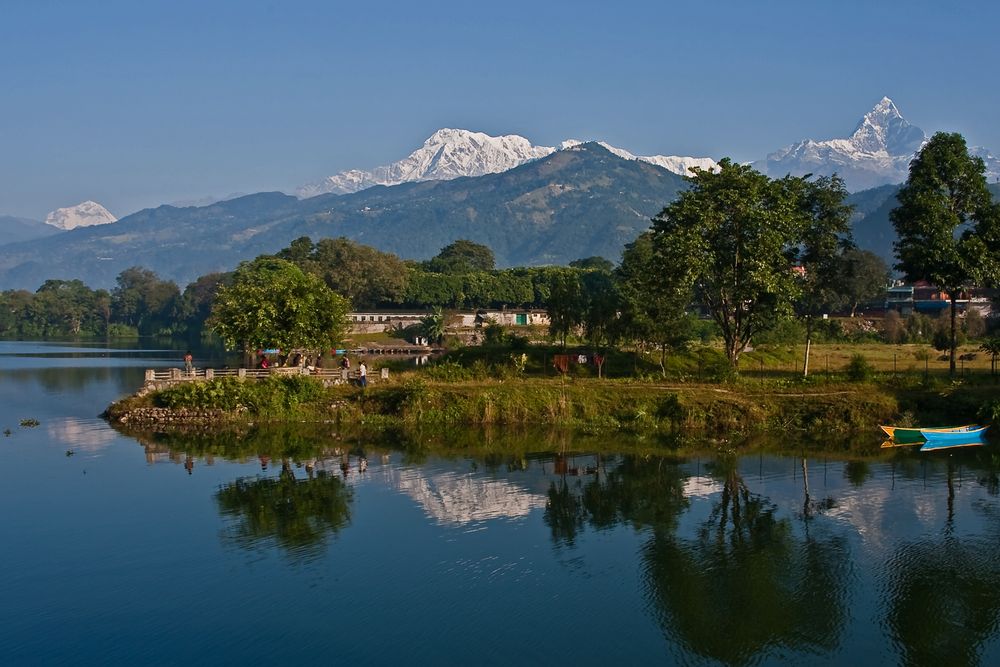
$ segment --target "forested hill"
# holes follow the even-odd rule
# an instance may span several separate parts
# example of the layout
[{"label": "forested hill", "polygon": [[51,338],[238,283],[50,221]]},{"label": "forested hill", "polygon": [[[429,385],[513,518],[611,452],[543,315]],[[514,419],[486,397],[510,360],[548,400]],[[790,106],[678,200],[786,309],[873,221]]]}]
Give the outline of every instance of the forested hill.
[{"label": "forested hill", "polygon": [[35,289],[48,278],[80,279],[92,287],[111,287],[120,271],[138,264],[182,286],[204,274],[232,269],[242,260],[277,251],[299,237],[346,237],[405,258],[428,259],[455,239],[469,239],[489,246],[494,251],[498,266],[564,264],[575,259],[598,255],[618,262],[623,246],[649,227],[651,219],[686,186],[683,178],[660,167],[616,156],[596,144],[584,144],[498,174],[373,188],[349,195],[328,195],[302,200],[278,193],[256,194],[205,207],[178,208],[167,206],[137,212],[112,224],[73,230],[43,241],[8,245],[0,256],[0,288]]}]

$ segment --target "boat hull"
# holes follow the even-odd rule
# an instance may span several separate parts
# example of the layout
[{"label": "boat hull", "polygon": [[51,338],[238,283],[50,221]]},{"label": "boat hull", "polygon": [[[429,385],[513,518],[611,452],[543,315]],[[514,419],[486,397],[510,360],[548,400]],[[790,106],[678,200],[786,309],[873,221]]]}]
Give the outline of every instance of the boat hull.
[{"label": "boat hull", "polygon": [[919,444],[928,440],[926,433],[953,433],[966,434],[979,427],[975,425],[965,425],[954,427],[929,427],[925,428],[909,427],[879,426],[896,445]]},{"label": "boat hull", "polygon": [[989,426],[973,427],[963,431],[938,431],[931,429],[922,429],[921,433],[927,441],[920,451],[952,446],[972,446],[985,444],[984,436]]}]

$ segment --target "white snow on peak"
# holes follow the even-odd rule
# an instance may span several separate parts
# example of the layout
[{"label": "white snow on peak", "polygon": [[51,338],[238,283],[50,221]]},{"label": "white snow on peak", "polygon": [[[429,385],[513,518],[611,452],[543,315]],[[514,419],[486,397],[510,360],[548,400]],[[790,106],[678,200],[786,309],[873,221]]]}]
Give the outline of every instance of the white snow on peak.
[{"label": "white snow on peak", "polygon": [[[369,171],[349,170],[299,188],[295,192],[301,199],[328,193],[344,194],[355,192],[376,185],[392,185],[408,182],[428,180],[447,180],[465,176],[478,176],[506,171],[525,163],[579,145],[580,141],[568,140],[555,147],[533,145],[528,139],[518,135],[491,136],[484,133],[460,129],[443,128],[431,135],[421,147],[402,160]],[[636,156],[627,151],[599,142],[603,147],[625,159],[638,160],[657,165],[679,174],[687,175],[689,167],[713,168],[718,165],[709,158],[698,158],[671,156]]]},{"label": "white snow on peak", "polygon": [[849,189],[853,191],[906,180],[910,161],[927,139],[924,132],[904,119],[893,101],[888,97],[883,97],[870,111],[863,116],[850,137],[817,141],[808,139],[786,147],[768,155],[762,170],[773,176],[806,174],[829,175],[836,173],[843,177]]},{"label": "white snow on peak", "polygon": [[76,228],[107,224],[116,222],[117,218],[108,211],[104,206],[90,199],[74,206],[56,209],[46,216],[45,223],[63,230],[70,230]]},{"label": "white snow on peak", "polygon": [[301,199],[327,193],[343,194],[357,191],[376,185],[393,185],[406,182],[429,180],[447,180],[463,176],[478,176],[505,171],[531,160],[551,154],[555,149],[551,147],[533,146],[526,138],[516,135],[506,135],[495,137],[482,133],[459,129],[445,128],[437,131],[428,138],[421,147],[402,160],[369,171],[349,170],[327,178],[319,182],[303,186],[295,192]]},{"label": "white snow on peak", "polygon": [[974,156],[981,158],[984,162],[986,168],[985,175],[989,183],[993,183],[1000,182],[1000,158],[991,153],[986,147],[971,147],[968,152]]},{"label": "white snow on peak", "polygon": [[[624,149],[619,148],[599,140],[597,143],[610,152],[626,160],[637,160],[655,165],[681,175],[690,175],[690,168],[698,168],[709,171],[718,169],[718,163],[710,158],[701,158],[682,156],[666,156],[662,155],[638,156]],[[559,145],[562,150],[573,148],[584,142],[576,140],[566,140]]]}]

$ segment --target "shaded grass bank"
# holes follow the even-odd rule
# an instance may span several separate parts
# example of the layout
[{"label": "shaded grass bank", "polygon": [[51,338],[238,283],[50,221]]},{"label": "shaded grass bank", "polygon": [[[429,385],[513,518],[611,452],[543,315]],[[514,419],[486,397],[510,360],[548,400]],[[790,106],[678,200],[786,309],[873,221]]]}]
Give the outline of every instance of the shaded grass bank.
[{"label": "shaded grass bank", "polygon": [[155,425],[163,422],[201,424],[210,429],[229,424],[300,422],[351,424],[380,428],[403,426],[559,426],[587,432],[690,432],[731,438],[769,431],[818,434],[873,430],[875,425],[904,418],[920,420],[925,414],[965,419],[978,413],[987,390],[954,390],[944,393],[863,383],[786,386],[768,386],[741,384],[658,384],[622,381],[524,379],[511,381],[434,382],[417,377],[362,389],[344,386],[326,388],[310,378],[292,376],[253,382],[228,379],[184,384],[147,395],[129,397],[110,406],[105,416],[116,424]]}]

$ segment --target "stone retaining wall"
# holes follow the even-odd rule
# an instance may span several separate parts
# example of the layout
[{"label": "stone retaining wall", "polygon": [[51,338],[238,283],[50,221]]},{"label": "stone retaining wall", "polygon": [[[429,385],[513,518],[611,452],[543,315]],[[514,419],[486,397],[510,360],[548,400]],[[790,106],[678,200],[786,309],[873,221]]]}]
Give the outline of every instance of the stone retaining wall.
[{"label": "stone retaining wall", "polygon": [[218,422],[231,420],[237,413],[223,410],[207,409],[177,409],[145,407],[131,410],[119,417],[117,421],[122,424],[136,425],[185,424],[192,424]]}]

